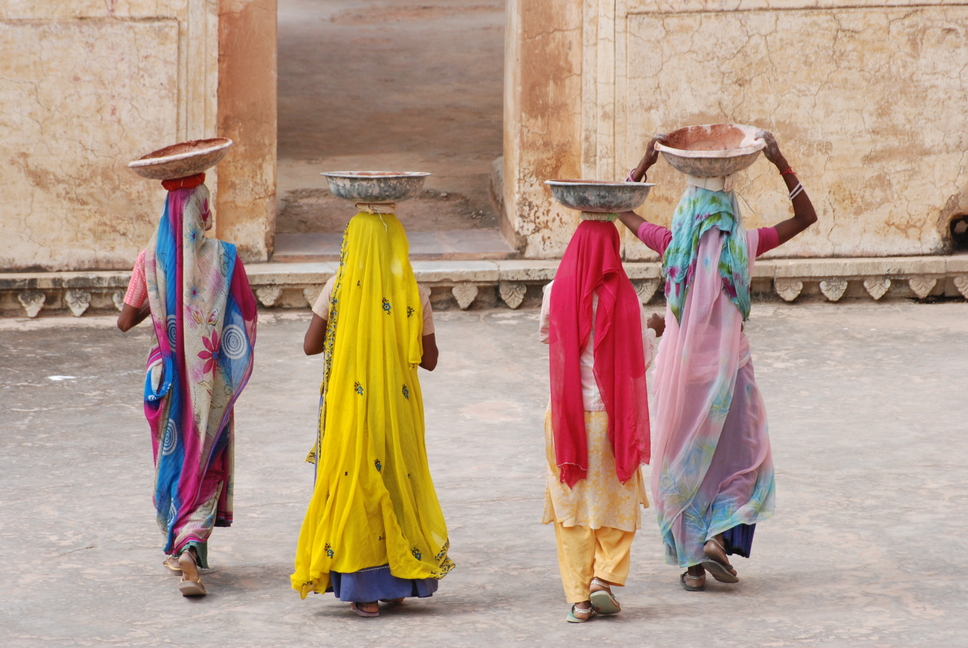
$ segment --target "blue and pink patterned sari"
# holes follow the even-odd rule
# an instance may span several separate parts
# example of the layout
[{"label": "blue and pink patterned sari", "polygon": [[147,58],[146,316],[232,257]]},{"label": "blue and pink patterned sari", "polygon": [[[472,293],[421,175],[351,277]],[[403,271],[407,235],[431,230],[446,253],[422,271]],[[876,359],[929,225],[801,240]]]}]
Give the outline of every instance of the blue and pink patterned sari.
[{"label": "blue and pink patterned sari", "polygon": [[203,184],[195,188],[169,191],[161,222],[145,253],[145,270],[149,302],[157,344],[149,354],[145,390],[145,412],[151,428],[156,474],[154,499],[158,523],[166,537],[165,553],[177,556],[190,546],[195,547],[201,567],[207,567],[206,542],[214,526],[229,526],[232,521],[233,433],[233,405],[251,376],[256,330],[257,309],[247,278],[233,245],[205,236],[209,192]]}]

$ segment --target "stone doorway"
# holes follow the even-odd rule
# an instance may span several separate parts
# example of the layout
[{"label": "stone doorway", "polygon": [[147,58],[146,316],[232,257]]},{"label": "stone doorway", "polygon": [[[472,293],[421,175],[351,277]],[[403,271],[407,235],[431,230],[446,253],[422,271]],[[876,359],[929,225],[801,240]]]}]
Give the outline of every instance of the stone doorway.
[{"label": "stone doorway", "polygon": [[330,170],[418,170],[432,172],[421,197],[399,205],[398,214],[409,231],[413,258],[488,259],[507,258],[515,254],[499,233],[498,214],[489,193],[493,166],[502,153],[505,0],[278,0],[278,169],[275,262],[336,259],[343,229],[352,213],[352,206],[332,196],[319,172]]}]

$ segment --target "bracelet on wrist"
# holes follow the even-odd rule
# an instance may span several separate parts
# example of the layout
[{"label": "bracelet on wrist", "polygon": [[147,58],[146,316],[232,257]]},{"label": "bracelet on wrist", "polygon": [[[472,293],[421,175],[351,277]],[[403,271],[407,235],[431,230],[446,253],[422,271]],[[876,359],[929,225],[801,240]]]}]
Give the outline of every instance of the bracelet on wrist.
[{"label": "bracelet on wrist", "polygon": [[786,175],[790,174],[791,175],[796,175],[796,173],[793,169],[792,166],[788,166],[786,170],[781,172],[780,175]]}]

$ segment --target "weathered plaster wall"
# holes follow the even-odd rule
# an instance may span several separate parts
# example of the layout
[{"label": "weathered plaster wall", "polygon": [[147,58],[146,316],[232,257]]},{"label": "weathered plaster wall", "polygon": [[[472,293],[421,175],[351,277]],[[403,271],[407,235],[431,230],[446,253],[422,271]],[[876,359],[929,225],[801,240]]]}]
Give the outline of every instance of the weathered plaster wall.
[{"label": "weathered plaster wall", "polygon": [[235,141],[232,152],[220,165],[217,205],[218,217],[216,231],[218,238],[236,243],[244,260],[266,260],[273,247],[275,228],[277,81],[277,0],[221,0],[219,11],[219,77],[218,96],[219,106],[218,133]]},{"label": "weathered plaster wall", "polygon": [[[968,64],[968,8],[964,4],[852,2],[815,2],[746,0],[720,4],[701,2],[644,2],[640,0],[584,0],[578,33],[572,30],[559,53],[526,47],[537,35],[520,29],[514,37],[521,42],[516,68],[540,77],[552,59],[571,58],[574,47],[582,50],[579,92],[574,83],[541,87],[506,120],[507,141],[526,141],[523,125],[535,121],[543,105],[581,106],[581,138],[556,141],[568,148],[565,158],[579,157],[582,175],[592,179],[621,179],[638,160],[651,134],[691,124],[728,121],[758,125],[773,130],[818,208],[820,224],[774,253],[786,256],[878,256],[935,254],[947,252],[947,222],[968,208]],[[573,228],[574,218],[551,205],[550,195],[533,190],[539,182],[556,174],[526,146],[519,147],[514,176],[521,186],[506,189],[505,202],[530,257],[557,256]],[[774,223],[791,213],[783,186],[771,165],[761,159],[739,180],[738,189],[750,207],[745,213],[749,227]],[[658,185],[642,211],[651,220],[666,224],[685,185],[680,175],[661,161],[649,178]],[[517,10],[523,16],[555,3],[545,0],[519,0]],[[640,244],[628,246],[629,258],[651,258]]]},{"label": "weathered plaster wall", "polygon": [[581,130],[582,62],[581,58],[582,10],[578,3],[528,0],[508,0],[506,25],[504,173],[505,229],[514,232],[513,240],[524,244],[526,257],[540,257],[566,243],[573,226],[573,217],[552,204],[543,182],[549,178],[579,177],[581,173]]},{"label": "weathered plaster wall", "polygon": [[[128,268],[151,236],[163,205],[164,191],[157,182],[141,179],[126,168],[128,160],[175,141],[214,136],[221,125],[219,110],[219,0],[9,0],[0,5],[0,233],[0,271],[31,269],[59,270]],[[224,208],[227,225],[219,225],[219,202],[216,209],[217,229],[237,238],[248,258],[266,258],[266,228],[272,225],[264,213],[255,227],[238,223],[251,217],[251,202],[266,201],[266,191],[245,186],[228,191],[243,217],[229,216],[235,209]],[[271,137],[255,148],[238,147],[226,158],[235,164],[238,157],[274,158],[274,83],[262,93],[272,95]],[[250,120],[247,104],[228,100],[240,124]],[[264,65],[274,66],[275,31],[268,30],[262,40],[271,40],[273,55]],[[220,185],[217,172],[211,172],[207,183],[217,195]],[[274,172],[265,174],[274,185]]]}]

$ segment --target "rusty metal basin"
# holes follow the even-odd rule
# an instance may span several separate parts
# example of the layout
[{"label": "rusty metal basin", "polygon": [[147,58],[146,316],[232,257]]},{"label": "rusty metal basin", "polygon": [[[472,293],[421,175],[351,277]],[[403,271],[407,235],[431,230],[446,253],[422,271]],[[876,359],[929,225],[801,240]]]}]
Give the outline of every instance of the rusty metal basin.
[{"label": "rusty metal basin", "polygon": [[591,213],[616,213],[633,210],[643,204],[654,184],[630,182],[609,182],[603,181],[563,179],[559,180],[549,180],[545,182],[550,188],[555,199],[565,207]]},{"label": "rusty metal basin", "polygon": [[756,134],[760,129],[754,126],[733,124],[709,124],[683,128],[669,133],[666,140],[667,144],[657,143],[656,150],[660,151],[668,163],[682,173],[699,177],[718,177],[732,174],[751,166],[765,145],[765,141],[756,138]]},{"label": "rusty metal basin", "polygon": [[425,179],[431,173],[423,172],[348,171],[323,172],[322,175],[326,178],[331,192],[337,197],[356,202],[367,203],[392,203],[414,198],[421,192]]}]

